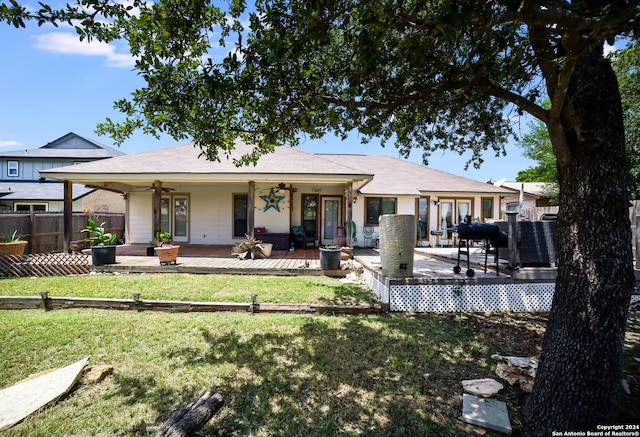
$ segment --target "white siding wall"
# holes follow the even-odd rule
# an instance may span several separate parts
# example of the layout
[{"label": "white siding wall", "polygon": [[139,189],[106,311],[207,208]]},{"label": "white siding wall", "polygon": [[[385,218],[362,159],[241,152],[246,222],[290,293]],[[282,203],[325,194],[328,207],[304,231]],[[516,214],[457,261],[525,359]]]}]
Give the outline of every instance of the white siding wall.
[{"label": "white siding wall", "polygon": [[211,185],[199,187],[195,186],[190,189],[190,244],[234,244],[233,233],[233,194],[248,194],[248,184],[234,184],[232,185]]},{"label": "white siding wall", "polygon": [[[190,223],[189,244],[233,244],[245,238],[233,238],[233,194],[248,194],[248,183],[224,185],[216,184],[202,186],[186,184],[177,187],[168,195],[189,197],[189,217]],[[312,184],[295,184],[296,191],[293,195],[293,209],[290,222],[290,196],[289,191],[274,192],[276,196],[284,196],[278,203],[279,211],[272,207],[265,211],[266,202],[259,196],[268,196],[274,183],[256,183],[255,204],[254,214],[256,226],[264,226],[270,233],[288,233],[291,225],[301,224],[301,194],[318,194],[320,200],[327,196],[344,196],[344,187],[339,184],[332,186],[316,186]],[[152,239],[152,192],[129,194],[129,241],[133,243],[146,243]],[[429,212],[429,229],[434,230],[439,229],[438,208],[432,204],[433,199],[469,198],[473,199],[472,217],[481,217],[481,198],[486,196],[479,196],[452,195],[448,193],[436,193],[430,195]],[[357,237],[361,243],[365,212],[365,195],[360,194],[352,209],[353,219],[356,223]],[[414,215],[417,196],[397,196],[397,213]],[[494,198],[494,216],[499,218],[499,196]],[[435,245],[435,236],[430,242]],[[321,211],[322,203],[317,206]]]},{"label": "white siding wall", "polygon": [[127,200],[129,203],[129,217],[127,217],[128,225],[128,233],[129,239],[128,243],[139,244],[146,244],[153,239],[153,214],[152,193],[148,192],[143,192],[139,193],[130,193]]}]

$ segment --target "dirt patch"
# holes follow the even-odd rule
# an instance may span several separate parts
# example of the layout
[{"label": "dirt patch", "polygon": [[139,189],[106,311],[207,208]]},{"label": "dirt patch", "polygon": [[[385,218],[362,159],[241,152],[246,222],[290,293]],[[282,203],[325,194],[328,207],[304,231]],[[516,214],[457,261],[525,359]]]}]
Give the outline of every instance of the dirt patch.
[{"label": "dirt patch", "polygon": [[[475,331],[478,338],[495,342],[496,352],[501,354],[526,357],[531,356],[539,356],[546,327],[546,314],[509,313],[511,314],[495,313],[497,314],[471,314],[465,317],[466,324]],[[640,359],[640,314],[635,310],[629,313],[625,340],[623,376],[629,387],[630,394],[622,393],[620,405],[620,424],[635,424],[640,423],[640,362],[635,359]],[[513,387],[493,375],[487,375],[503,382],[505,386],[497,398],[507,403],[513,428],[513,436],[522,435],[522,409],[528,395],[517,387]],[[500,435],[482,429],[478,427],[469,427],[470,435]]]}]

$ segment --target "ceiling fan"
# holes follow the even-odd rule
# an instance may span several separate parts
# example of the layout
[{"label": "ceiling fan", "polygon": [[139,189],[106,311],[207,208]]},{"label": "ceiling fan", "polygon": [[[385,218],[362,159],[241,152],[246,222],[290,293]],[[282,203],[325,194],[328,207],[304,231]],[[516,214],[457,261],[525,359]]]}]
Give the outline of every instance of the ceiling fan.
[{"label": "ceiling fan", "polygon": [[[155,190],[155,183],[152,183],[150,187],[145,185],[146,186],[134,186],[134,188],[141,189],[145,189],[145,191],[151,191]],[[175,190],[175,188],[163,187],[160,189],[164,192],[176,191]]]}]

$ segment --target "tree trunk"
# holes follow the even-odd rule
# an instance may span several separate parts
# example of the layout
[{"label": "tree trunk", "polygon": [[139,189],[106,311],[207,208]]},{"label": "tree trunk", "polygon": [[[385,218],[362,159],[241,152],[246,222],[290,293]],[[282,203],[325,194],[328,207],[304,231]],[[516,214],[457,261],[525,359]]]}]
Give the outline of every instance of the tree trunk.
[{"label": "tree trunk", "polygon": [[[526,434],[530,436],[551,435],[552,431],[585,431],[616,420],[622,372],[622,357],[626,318],[634,281],[630,223],[628,215],[629,204],[626,186],[626,161],[622,112],[616,77],[599,48],[582,56],[571,81],[564,111],[565,135],[571,150],[571,160],[566,166],[558,165],[560,200],[558,219],[559,256],[556,289],[544,339],[540,363],[533,390],[524,410]],[[577,117],[580,130],[566,128],[566,121]]]}]

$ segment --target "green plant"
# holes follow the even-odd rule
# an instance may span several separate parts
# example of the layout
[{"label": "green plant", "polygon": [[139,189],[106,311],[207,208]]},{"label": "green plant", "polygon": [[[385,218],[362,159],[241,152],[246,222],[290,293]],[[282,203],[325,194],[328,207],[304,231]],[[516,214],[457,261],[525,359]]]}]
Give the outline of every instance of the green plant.
[{"label": "green plant", "polygon": [[170,233],[166,231],[160,231],[156,233],[156,247],[160,247],[165,244],[169,244],[172,242],[172,238]]},{"label": "green plant", "polygon": [[12,233],[8,231],[3,231],[0,235],[0,242],[7,243],[14,243],[20,241],[20,235],[17,234],[17,230]]},{"label": "green plant", "polygon": [[105,222],[103,222],[99,225],[97,225],[97,217],[95,218],[89,218],[87,227],[81,231],[83,232],[87,232],[94,235],[88,237],[84,240],[90,242],[92,246],[97,246],[112,245],[117,237],[117,234],[113,234],[105,231],[105,227],[104,229]]}]

